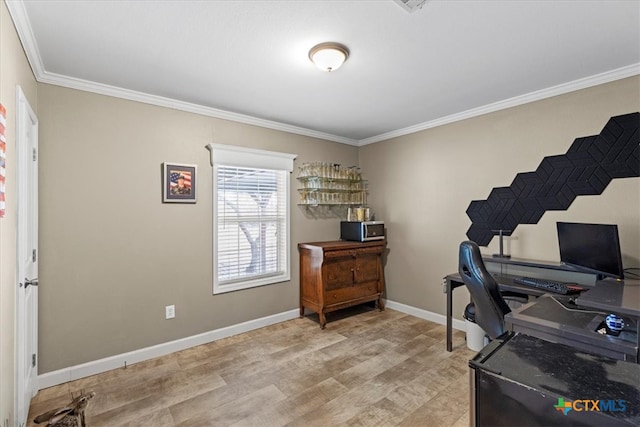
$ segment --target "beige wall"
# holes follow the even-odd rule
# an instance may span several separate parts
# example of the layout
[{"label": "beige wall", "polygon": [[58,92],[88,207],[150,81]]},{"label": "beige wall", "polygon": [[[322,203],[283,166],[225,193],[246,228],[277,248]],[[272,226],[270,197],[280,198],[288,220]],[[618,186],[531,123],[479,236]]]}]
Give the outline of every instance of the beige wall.
[{"label": "beige wall", "polygon": [[[39,88],[40,152],[40,374],[298,308],[298,242],[339,238],[338,219],[311,219],[297,206],[296,171],[291,176],[292,225],[291,282],[212,296],[212,170],[205,144],[215,143],[250,147],[297,154],[296,166],[308,161],[329,161],[349,165],[357,165],[358,153],[355,147],[54,86],[41,84]],[[198,204],[162,204],[161,199],[161,165],[165,161],[198,165]],[[176,319],[164,320],[164,306],[176,305]]]},{"label": "beige wall", "polygon": [[15,295],[16,289],[15,273],[16,232],[17,224],[16,205],[15,134],[16,86],[20,85],[32,107],[36,113],[36,82],[25,56],[9,13],[4,2],[0,2],[0,103],[7,109],[7,122],[6,137],[7,141],[6,158],[6,216],[0,219],[0,424],[13,425],[15,351],[14,338]]},{"label": "beige wall", "polygon": [[[535,170],[543,157],[565,153],[576,137],[599,134],[610,117],[640,110],[640,77],[634,77],[591,88],[365,146],[360,149],[360,166],[370,182],[370,203],[378,218],[386,220],[390,252],[386,264],[387,294],[389,299],[440,314],[445,314],[445,298],[441,286],[443,275],[457,271],[457,252],[459,243],[467,238],[465,234],[471,224],[465,212],[471,201],[486,199],[493,187],[509,186],[517,173]],[[640,178],[613,179],[601,196],[579,196],[567,211],[547,212],[537,225],[519,225],[507,245],[512,256],[559,261],[555,221],[570,221],[618,224],[625,267],[640,267]],[[456,291],[454,314],[459,318],[468,299],[464,290]],[[493,238],[489,248],[481,248],[485,254],[498,253],[497,238]]]},{"label": "beige wall", "polygon": [[[40,130],[40,260],[40,374],[296,308],[298,303],[298,262],[295,244],[302,241],[327,240],[338,237],[337,219],[313,219],[296,206],[297,194],[292,190],[292,280],[282,284],[215,296],[211,295],[211,169],[205,145],[211,142],[252,147],[299,154],[295,165],[315,160],[354,164],[359,160],[370,185],[370,202],[377,217],[388,222],[390,256],[386,260],[388,299],[438,313],[444,313],[444,297],[440,285],[443,275],[456,270],[457,248],[470,224],[465,212],[470,200],[485,199],[493,187],[509,185],[517,172],[534,170],[544,156],[564,153],[576,137],[599,133],[610,116],[639,110],[639,77],[624,80],[359,148],[280,132],[43,84],[38,87]],[[626,266],[639,265],[640,179],[614,179],[602,196],[579,197],[566,212],[547,212],[538,225],[519,226],[508,247],[513,256],[558,260],[554,223],[559,220],[619,223]],[[161,204],[160,165],[163,161],[198,164],[199,200],[196,205]],[[164,305],[176,304],[177,319],[164,321]],[[456,314],[461,312],[466,299],[461,290],[456,299]],[[498,251],[494,241],[486,253]],[[292,176],[292,189],[296,189],[295,172]]]}]

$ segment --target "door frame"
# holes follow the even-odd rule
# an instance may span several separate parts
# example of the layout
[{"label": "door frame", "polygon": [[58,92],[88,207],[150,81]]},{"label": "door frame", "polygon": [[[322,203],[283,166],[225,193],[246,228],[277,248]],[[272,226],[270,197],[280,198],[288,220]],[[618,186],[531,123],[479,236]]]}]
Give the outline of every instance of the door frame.
[{"label": "door frame", "polygon": [[[34,242],[28,242],[28,231],[31,221],[35,240],[35,247],[37,251],[38,221],[38,169],[37,165],[38,131],[38,119],[20,86],[16,86],[16,197],[17,203],[16,236],[15,317],[14,328],[15,357],[14,404],[14,419],[16,427],[26,425],[30,400],[37,392],[39,388],[38,381],[37,347],[38,343],[38,286],[33,286],[30,290],[35,306],[34,312],[28,317],[25,308],[25,299],[27,294],[24,282],[27,274],[34,276],[28,279],[37,278],[38,255],[36,251],[31,271],[27,272],[23,263],[22,253],[26,247],[31,247]],[[35,364],[31,366],[32,370],[32,377],[24,381],[28,370],[27,362],[28,358],[28,336],[33,337],[33,345],[36,353]],[[32,195],[34,221],[29,220],[25,198],[28,193]],[[28,135],[29,130],[33,132],[31,140]],[[32,141],[34,151],[30,150]],[[29,167],[31,162],[35,163],[33,167]],[[29,402],[25,402],[28,394]],[[31,182],[31,189],[27,186]],[[32,335],[27,333],[28,328]]]}]

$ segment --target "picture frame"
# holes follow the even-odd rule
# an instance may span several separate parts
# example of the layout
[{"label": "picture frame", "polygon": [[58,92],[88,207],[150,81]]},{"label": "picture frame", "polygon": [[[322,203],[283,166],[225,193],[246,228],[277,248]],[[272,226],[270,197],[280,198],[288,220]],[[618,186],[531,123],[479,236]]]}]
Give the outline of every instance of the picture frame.
[{"label": "picture frame", "polygon": [[195,165],[164,162],[162,165],[162,173],[163,203],[196,203],[197,181],[197,166]]}]

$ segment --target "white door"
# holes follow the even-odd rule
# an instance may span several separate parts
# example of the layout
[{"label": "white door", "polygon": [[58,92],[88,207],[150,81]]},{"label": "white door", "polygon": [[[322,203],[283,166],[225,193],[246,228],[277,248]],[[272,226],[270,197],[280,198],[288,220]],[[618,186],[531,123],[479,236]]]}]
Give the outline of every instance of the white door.
[{"label": "white door", "polygon": [[38,392],[37,371],[38,313],[38,171],[37,163],[38,150],[38,120],[19,85],[17,89],[16,138],[17,203],[18,207],[16,242],[17,240],[16,315],[16,397],[15,402],[16,426],[22,426],[26,424],[31,398]]}]

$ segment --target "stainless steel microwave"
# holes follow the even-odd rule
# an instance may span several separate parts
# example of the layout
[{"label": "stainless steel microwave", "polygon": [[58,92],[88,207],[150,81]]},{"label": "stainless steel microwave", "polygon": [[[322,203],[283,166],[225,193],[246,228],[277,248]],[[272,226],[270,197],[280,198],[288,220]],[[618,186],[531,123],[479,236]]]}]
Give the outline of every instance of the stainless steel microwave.
[{"label": "stainless steel microwave", "polygon": [[385,238],[384,221],[341,221],[341,240],[356,241],[361,241],[384,240]]}]

